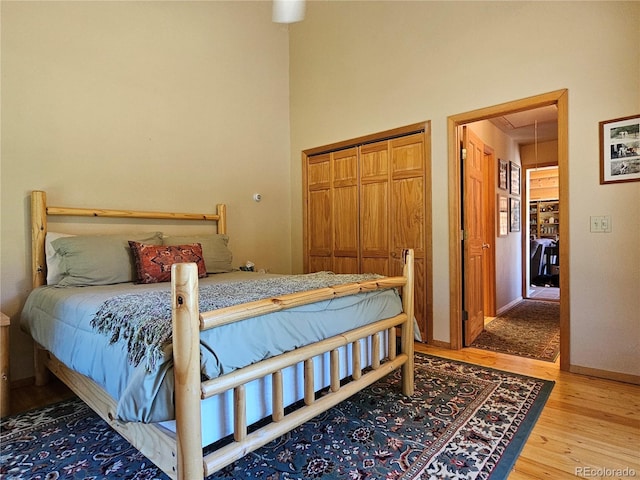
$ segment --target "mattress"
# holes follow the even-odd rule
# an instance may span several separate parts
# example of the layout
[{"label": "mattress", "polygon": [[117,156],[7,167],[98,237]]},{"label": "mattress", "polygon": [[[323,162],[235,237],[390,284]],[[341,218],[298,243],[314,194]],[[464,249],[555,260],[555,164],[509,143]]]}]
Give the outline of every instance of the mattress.
[{"label": "mattress", "polygon": [[[51,352],[68,367],[94,380],[117,402],[117,418],[124,421],[165,422],[170,426],[174,417],[172,360],[170,343],[164,347],[162,360],[150,371],[142,365],[134,365],[127,359],[125,342],[121,340],[111,344],[110,336],[98,333],[91,325],[91,321],[102,304],[112,297],[135,290],[136,292],[170,288],[170,283],[149,285],[121,284],[104,286],[70,287],[43,286],[36,289],[29,295],[21,316],[21,327],[32,336],[35,341]],[[202,373],[204,378],[213,378],[258,361],[378,320],[395,316],[403,310],[397,290],[389,289],[342,297],[265,315],[202,332],[200,337]],[[232,272],[213,275],[200,280],[201,285],[218,282],[230,282],[274,276],[250,272]],[[293,380],[292,386],[284,393],[293,401],[300,397],[302,372],[292,366],[283,374]],[[203,413],[209,411],[216,415],[231,408],[231,400],[226,397],[214,398],[203,402]],[[269,398],[269,378],[255,382],[247,391],[247,397],[258,396]],[[258,402],[256,412],[248,412],[248,420],[259,419],[270,412],[269,401]],[[327,358],[316,362],[316,377],[326,383],[328,377]],[[205,444],[224,434],[228,427],[220,425],[215,435],[203,434]],[[368,347],[363,345],[364,364],[369,361]],[[343,349],[340,354],[346,359],[350,356],[350,349]]]}]

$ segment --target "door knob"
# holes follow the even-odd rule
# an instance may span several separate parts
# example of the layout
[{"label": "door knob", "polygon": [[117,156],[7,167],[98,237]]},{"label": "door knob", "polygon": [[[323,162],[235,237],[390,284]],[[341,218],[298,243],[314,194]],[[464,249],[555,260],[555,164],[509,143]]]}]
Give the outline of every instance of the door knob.
[{"label": "door knob", "polygon": [[483,249],[487,249],[491,247],[490,246],[488,243],[483,243],[482,246]]}]

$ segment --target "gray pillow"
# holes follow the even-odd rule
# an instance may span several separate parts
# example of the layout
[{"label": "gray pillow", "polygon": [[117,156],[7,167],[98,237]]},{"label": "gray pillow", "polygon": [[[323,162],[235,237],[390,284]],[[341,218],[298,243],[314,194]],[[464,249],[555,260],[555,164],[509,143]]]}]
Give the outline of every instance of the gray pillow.
[{"label": "gray pillow", "polygon": [[52,244],[52,242],[59,238],[73,236],[75,235],[52,232],[47,232],[45,239],[45,254],[47,266],[47,285],[56,285],[62,278],[62,274],[61,270],[62,266],[62,259],[55,250]]},{"label": "gray pillow", "polygon": [[207,273],[223,273],[233,271],[232,262],[233,258],[232,253],[228,247],[228,236],[220,234],[213,234],[211,235],[171,236],[165,236],[163,239],[163,245],[178,245],[198,243],[202,246],[202,250]]},{"label": "gray pillow", "polygon": [[136,281],[136,273],[135,266],[128,242],[132,240],[142,243],[157,245],[162,245],[162,232],[157,232],[146,233],[107,235],[82,235],[59,238],[52,242],[52,246],[61,259],[61,271],[62,279],[58,282],[58,286],[76,286],[103,285]]}]

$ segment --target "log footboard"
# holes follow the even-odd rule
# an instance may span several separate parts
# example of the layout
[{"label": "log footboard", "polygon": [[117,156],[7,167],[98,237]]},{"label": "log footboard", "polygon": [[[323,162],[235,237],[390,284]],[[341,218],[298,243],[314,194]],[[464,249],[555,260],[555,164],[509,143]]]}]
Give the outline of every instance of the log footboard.
[{"label": "log footboard", "polygon": [[[402,391],[406,396],[414,393],[413,318],[413,250],[405,253],[405,265],[402,277],[392,277],[289,295],[199,314],[198,308],[197,268],[195,264],[177,264],[172,267],[173,350],[174,358],[178,479],[197,479],[206,477],[334,406],[398,368],[402,367]],[[403,288],[403,310],[400,314],[282,354],[208,381],[200,382],[199,331],[284,308],[380,288]],[[203,457],[202,453],[200,400],[231,390],[234,394],[234,426],[233,441]],[[272,422],[250,433],[246,420],[246,406],[245,385],[252,380],[272,376]],[[282,397],[282,369],[304,362],[304,404],[285,415]],[[313,363],[316,356],[328,352],[330,357],[330,387],[327,393],[316,398]],[[352,350],[351,380],[342,386],[339,376],[338,348],[349,346]],[[372,345],[372,367],[365,372],[360,365],[360,340],[369,337]],[[381,362],[381,339],[386,331],[387,355]],[[401,326],[401,353],[396,352],[396,328]]]}]

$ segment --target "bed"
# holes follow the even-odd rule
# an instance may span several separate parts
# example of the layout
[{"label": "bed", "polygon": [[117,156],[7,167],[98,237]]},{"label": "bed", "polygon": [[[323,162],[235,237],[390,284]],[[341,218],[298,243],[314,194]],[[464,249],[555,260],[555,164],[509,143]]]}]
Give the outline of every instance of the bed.
[{"label": "bed", "polygon": [[[202,479],[335,405],[396,369],[401,369],[403,394],[412,395],[414,389],[413,250],[402,252],[402,275],[393,277],[316,274],[305,276],[282,276],[222,270],[203,271],[203,263],[184,254],[193,252],[180,243],[180,260],[163,269],[164,279],[144,281],[139,268],[146,251],[165,253],[165,237],[159,234],[155,241],[141,234],[129,242],[138,269],[136,281],[115,281],[108,265],[97,273],[94,266],[82,264],[86,274],[105,276],[98,286],[63,281],[47,286],[53,275],[46,220],[52,216],[69,216],[213,222],[217,236],[226,237],[226,207],[218,204],[215,214],[187,214],[125,210],[111,210],[47,206],[45,192],[35,190],[31,195],[33,289],[25,305],[21,325],[35,340],[36,384],[46,383],[49,370],[55,374],[119,433],[173,479]],[[79,245],[86,238],[63,235],[54,245]],[[192,243],[196,253],[213,263],[204,242]],[[161,323],[154,316],[158,307],[170,317]],[[130,310],[142,311],[144,320],[135,319]],[[149,398],[143,385],[152,385]],[[132,341],[145,336],[144,345]],[[157,343],[147,341],[151,331]]]}]

